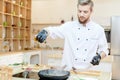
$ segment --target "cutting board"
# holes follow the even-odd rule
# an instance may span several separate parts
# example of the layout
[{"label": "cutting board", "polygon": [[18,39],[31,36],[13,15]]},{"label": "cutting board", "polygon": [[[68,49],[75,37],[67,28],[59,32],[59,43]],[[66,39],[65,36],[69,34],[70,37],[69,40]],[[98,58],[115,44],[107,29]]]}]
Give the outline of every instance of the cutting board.
[{"label": "cutting board", "polygon": [[97,78],[89,77],[83,77],[76,75],[78,76],[71,76],[67,79],[70,80],[99,80]]},{"label": "cutting board", "polygon": [[99,71],[89,70],[87,71],[76,71],[78,72],[71,71],[71,74],[81,75],[85,75],[96,76],[100,76],[101,72]]}]

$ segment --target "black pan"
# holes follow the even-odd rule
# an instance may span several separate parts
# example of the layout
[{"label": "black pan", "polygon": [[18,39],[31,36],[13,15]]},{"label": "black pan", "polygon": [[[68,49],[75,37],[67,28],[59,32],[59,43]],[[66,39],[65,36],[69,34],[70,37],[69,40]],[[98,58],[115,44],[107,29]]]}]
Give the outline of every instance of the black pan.
[{"label": "black pan", "polygon": [[38,72],[38,74],[40,78],[40,80],[67,80],[68,76],[69,78],[70,73],[71,72],[62,70],[50,69],[45,69],[47,70],[42,70]]}]

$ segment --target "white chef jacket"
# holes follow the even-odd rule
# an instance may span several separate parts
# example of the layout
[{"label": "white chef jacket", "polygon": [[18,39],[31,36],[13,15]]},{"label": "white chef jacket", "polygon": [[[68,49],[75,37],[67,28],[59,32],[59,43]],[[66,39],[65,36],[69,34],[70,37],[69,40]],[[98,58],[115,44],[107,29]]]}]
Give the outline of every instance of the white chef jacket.
[{"label": "white chef jacket", "polygon": [[50,35],[48,35],[54,39],[56,39],[58,37],[64,39],[64,47],[62,61],[62,66],[67,65],[66,70],[71,70],[73,66],[74,67],[78,69],[84,69],[88,67],[90,62],[91,62],[92,58],[97,54],[95,53],[99,53],[100,54],[103,50],[108,56],[108,47],[105,35],[104,30],[101,26],[97,24],[92,21],[89,21],[86,25],[86,27],[85,27],[81,24],[80,24],[77,19],[77,21],[67,22],[66,23],[61,25],[62,26],[50,27],[45,28],[48,32],[49,30]]}]

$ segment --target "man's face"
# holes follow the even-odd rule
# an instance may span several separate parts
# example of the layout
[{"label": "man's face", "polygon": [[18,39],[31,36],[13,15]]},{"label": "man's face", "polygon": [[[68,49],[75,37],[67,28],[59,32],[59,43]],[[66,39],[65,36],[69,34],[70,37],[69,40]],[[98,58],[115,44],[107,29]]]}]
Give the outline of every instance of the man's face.
[{"label": "man's face", "polygon": [[79,22],[83,24],[87,23],[89,20],[92,10],[90,5],[79,5],[78,8],[78,14],[77,12]]}]

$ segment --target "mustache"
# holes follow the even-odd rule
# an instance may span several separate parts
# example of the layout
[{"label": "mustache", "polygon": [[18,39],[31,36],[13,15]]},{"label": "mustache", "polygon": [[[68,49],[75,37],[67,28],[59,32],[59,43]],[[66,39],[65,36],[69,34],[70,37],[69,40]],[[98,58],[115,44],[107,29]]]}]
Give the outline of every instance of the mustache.
[{"label": "mustache", "polygon": [[79,18],[86,18],[84,16],[80,16]]}]

